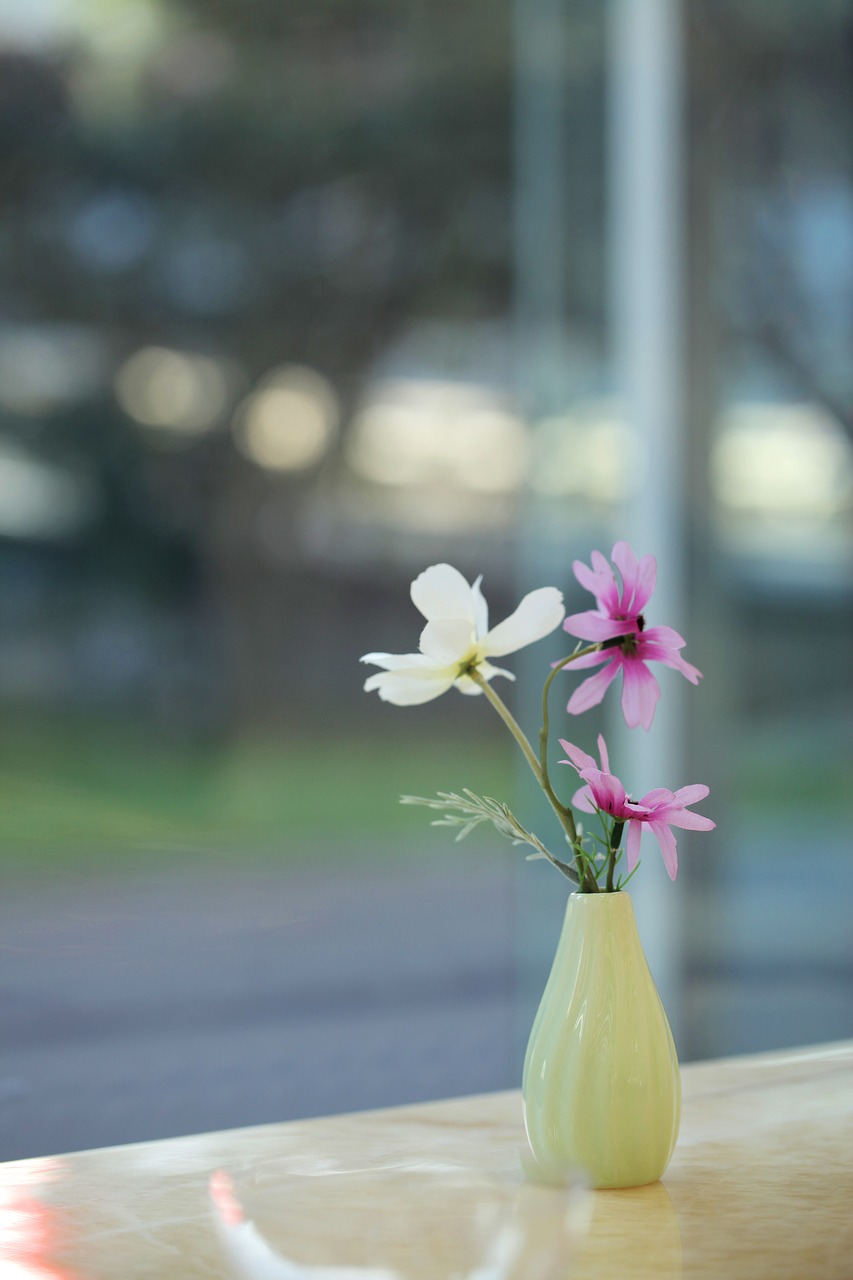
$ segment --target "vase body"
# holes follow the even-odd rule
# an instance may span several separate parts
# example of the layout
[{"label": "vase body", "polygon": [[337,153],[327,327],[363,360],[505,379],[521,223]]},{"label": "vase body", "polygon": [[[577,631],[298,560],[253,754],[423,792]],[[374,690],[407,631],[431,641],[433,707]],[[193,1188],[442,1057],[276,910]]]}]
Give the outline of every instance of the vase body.
[{"label": "vase body", "polygon": [[680,1120],[681,1087],[678,1060],[669,1024],[643,951],[628,893],[571,894],[551,972],[535,1019],[526,1054],[522,1087],[525,1125],[533,1157],[545,1181],[561,1170],[582,1169],[595,1188],[623,1188],[655,1182],[666,1169],[676,1142]]}]

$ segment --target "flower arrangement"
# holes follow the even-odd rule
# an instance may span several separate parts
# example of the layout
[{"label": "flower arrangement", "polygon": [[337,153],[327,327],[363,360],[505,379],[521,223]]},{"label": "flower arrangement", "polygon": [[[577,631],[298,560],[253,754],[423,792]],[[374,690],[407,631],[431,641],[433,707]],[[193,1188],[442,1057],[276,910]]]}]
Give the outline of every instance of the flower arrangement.
[{"label": "flower arrangement", "polygon": [[[472,586],[452,565],[431,565],[411,585],[411,598],[426,620],[416,654],[369,653],[360,660],[382,668],[367,679],[363,688],[396,705],[418,705],[435,699],[454,686],[464,694],[484,694],[514,737],[557,818],[571,852],[568,858],[556,856],[499,801],[464,789],[462,794],[441,792],[434,798],[403,796],[402,803],[423,805],[443,813],[434,825],[459,827],[458,840],[486,820],[514,843],[532,847],[531,858],[546,858],[584,893],[621,891],[637,868],[643,832],[648,828],[657,840],[670,879],[677,877],[677,844],[672,828],[711,830],[716,824],[690,808],[710,793],[704,784],[685,785],[675,792],[659,787],[634,801],[611,770],[605,739],[598,735],[599,761],[565,738],[558,739],[566,757],[560,761],[575,771],[582,783],[567,805],[559,798],[549,773],[549,695],[556,676],[570,666],[578,669],[601,668],[575,688],[565,709],[576,716],[601,702],[609,685],[622,673],[621,707],[628,728],[650,729],[661,690],[649,664],[655,661],[679,671],[695,686],[702,674],[680,655],[686,641],[669,626],[647,627],[644,612],[656,585],[656,560],[649,554],[639,558],[625,541],[614,545],[610,563],[598,550],[592,553],[590,566],[576,560],[572,568],[579,583],[594,596],[596,608],[565,617],[562,592],[551,586],[529,592],[510,616],[490,629],[488,609],[478,578]],[[491,663],[551,634],[559,625],[578,641],[572,653],[552,665],[542,692],[542,720],[537,753],[491,682],[497,675],[515,679],[512,673]],[[597,829],[586,830],[573,811],[597,816]]]}]

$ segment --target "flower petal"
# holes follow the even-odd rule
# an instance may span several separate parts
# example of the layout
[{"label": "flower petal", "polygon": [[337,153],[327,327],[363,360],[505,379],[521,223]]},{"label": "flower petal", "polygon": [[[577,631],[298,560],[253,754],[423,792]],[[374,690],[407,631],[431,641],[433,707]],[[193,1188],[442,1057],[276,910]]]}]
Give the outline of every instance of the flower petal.
[{"label": "flower petal", "polygon": [[652,819],[649,824],[659,843],[667,871],[672,881],[676,879],[678,864],[676,839],[665,821]]},{"label": "flower petal", "polygon": [[365,691],[370,692],[376,690],[382,700],[399,706],[423,704],[440,696],[453,685],[453,673],[442,675],[437,671],[430,672],[415,670],[409,670],[403,672],[393,671],[378,672],[369,677],[364,685]]},{"label": "flower petal", "polygon": [[482,574],[476,580],[471,590],[474,611],[476,635],[478,639],[484,637],[488,631],[488,619],[489,615],[487,603],[481,591]]},{"label": "flower petal", "polygon": [[707,785],[703,784],[693,784],[684,787],[675,792],[675,800],[682,806],[692,805],[707,797],[710,793]]},{"label": "flower petal", "polygon": [[680,671],[692,684],[696,685],[702,677],[701,671],[690,663],[686,662],[677,651],[654,644],[641,644],[638,651],[644,659],[657,661],[661,664]]},{"label": "flower petal", "polygon": [[637,623],[633,620],[615,620],[603,617],[595,611],[591,610],[567,616],[562,625],[568,633],[589,641],[601,641],[637,632]]},{"label": "flower petal", "polygon": [[458,570],[447,564],[437,564],[426,569],[412,582],[410,592],[413,603],[428,621],[460,618],[468,621],[473,629],[476,625],[476,611],[472,588]]},{"label": "flower petal", "polygon": [[629,821],[626,847],[627,869],[629,873],[634,870],[639,858],[642,835],[642,822],[637,820]]},{"label": "flower petal", "polygon": [[607,773],[610,772],[609,765],[609,758],[605,740],[602,734],[599,734],[597,740],[602,771]]},{"label": "flower petal", "polygon": [[[498,675],[514,681],[516,676],[511,672],[497,667],[487,662],[480,662],[477,666],[478,671],[488,682]],[[468,695],[474,695],[483,693],[481,687],[469,676],[465,675],[458,678],[454,681],[455,687],[461,692]]]},{"label": "flower petal", "polygon": [[[594,652],[575,657],[572,657],[571,663],[567,663],[562,669],[566,671],[574,671],[591,667],[596,666],[608,661],[612,659],[612,652],[607,650],[594,651]],[[553,667],[560,666],[562,662],[558,661],[551,664]]]},{"label": "flower petal", "polygon": [[585,786],[576,791],[572,798],[572,806],[584,812],[591,813],[595,813],[596,809],[589,786]]},{"label": "flower petal", "polygon": [[653,593],[656,582],[656,561],[654,556],[648,555],[639,558],[627,542],[619,541],[614,546],[612,552],[612,560],[619,570],[623,585],[620,599],[619,612],[636,618],[642,611]]},{"label": "flower petal", "polygon": [[364,655],[360,658],[361,662],[380,666],[387,670],[397,670],[405,668],[416,668],[420,667],[433,671],[437,665],[434,661],[422,653],[398,655],[378,652]]},{"label": "flower petal", "polygon": [[419,643],[422,653],[430,659],[443,665],[457,664],[462,661],[472,648],[474,641],[474,629],[469,621],[457,618],[436,620],[427,623],[421,634]]},{"label": "flower petal", "polygon": [[573,693],[567,705],[567,711],[574,715],[581,714],[593,706],[597,705],[601,702],[608,687],[619,671],[621,663],[613,655],[607,665],[594,675],[584,680]]},{"label": "flower petal", "polygon": [[642,634],[643,643],[651,643],[669,648],[678,649],[683,648],[687,642],[674,628],[664,625],[646,628]]},{"label": "flower petal", "polygon": [[514,612],[484,636],[479,644],[482,653],[489,656],[501,656],[515,651],[546,636],[558,626],[564,617],[563,595],[558,589],[544,586],[525,595]]},{"label": "flower petal", "polygon": [[592,552],[591,559],[592,565],[591,569],[579,561],[573,561],[573,571],[579,583],[593,594],[600,608],[611,616],[617,614],[619,602],[619,592],[615,574],[603,554],[597,550]]},{"label": "flower petal", "polygon": [[626,817],[624,810],[627,799],[624,787],[620,780],[614,775],[591,769],[582,771],[581,776],[585,778],[589,784],[593,798],[599,809],[617,817]]},{"label": "flower petal", "polygon": [[716,823],[710,819],[693,811],[681,808],[670,812],[666,815],[666,821],[671,825],[683,829],[705,831],[715,829]]},{"label": "flower petal", "polygon": [[565,750],[568,759],[558,763],[568,763],[579,772],[583,769],[591,768],[596,769],[598,767],[594,758],[575,745],[563,739],[559,739],[560,746]]},{"label": "flower petal", "polygon": [[660,697],[660,688],[654,676],[639,658],[625,656],[622,664],[623,674],[623,686],[621,703],[626,725],[631,728],[641,725],[647,732],[650,728],[654,717],[656,704]]}]

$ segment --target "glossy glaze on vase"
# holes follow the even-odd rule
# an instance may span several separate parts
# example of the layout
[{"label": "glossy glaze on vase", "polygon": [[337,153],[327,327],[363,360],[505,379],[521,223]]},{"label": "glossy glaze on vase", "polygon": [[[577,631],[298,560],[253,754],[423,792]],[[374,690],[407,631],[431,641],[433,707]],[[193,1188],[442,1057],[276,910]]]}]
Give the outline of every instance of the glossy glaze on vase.
[{"label": "glossy glaze on vase", "polygon": [[546,1178],[555,1170],[581,1167],[596,1188],[623,1188],[657,1181],[668,1165],[678,1135],[681,1095],[679,1065],[670,1027],[644,955],[628,893],[571,894],[554,962],[532,1029],[524,1065],[523,1091],[525,1124],[534,1159]]}]

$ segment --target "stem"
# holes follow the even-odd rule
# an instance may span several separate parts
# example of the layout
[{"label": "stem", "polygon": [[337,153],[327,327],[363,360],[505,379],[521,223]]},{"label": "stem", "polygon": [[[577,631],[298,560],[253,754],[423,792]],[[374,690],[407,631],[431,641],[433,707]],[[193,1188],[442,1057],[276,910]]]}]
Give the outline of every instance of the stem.
[{"label": "stem", "polygon": [[543,780],[539,764],[528,740],[507,706],[476,667],[471,667],[466,673],[480,688],[513,735],[538,783],[542,785]]},{"label": "stem", "polygon": [[[473,666],[466,673],[480,688],[514,737],[538,783],[545,793],[572,847],[577,844],[577,834],[572,813],[561,805],[543,774],[540,764],[526,736],[502,699],[477,669]],[[570,878],[576,881],[581,889],[588,880],[582,861],[576,857],[577,873],[573,872],[545,851],[549,861]]]},{"label": "stem", "polygon": [[[545,681],[542,696],[542,725],[539,732],[539,781],[545,793],[567,832],[571,829],[570,841],[574,844],[578,841],[572,812],[560,802],[553,789],[548,770],[547,753],[549,734],[549,718],[548,699],[551,686],[556,675],[576,659],[601,650],[601,645],[596,643],[576,650],[554,666]],[[578,856],[576,860],[579,874],[579,883],[582,889],[586,881],[588,891],[598,891],[598,883],[594,876],[587,874],[583,861]]]},{"label": "stem", "polygon": [[[525,735],[523,729],[499,694],[494,691],[488,681],[474,666],[466,673],[484,693],[520,747],[533,775],[548,798],[549,802],[569,840],[569,844],[574,846],[578,840],[573,815],[561,805],[551,788],[547,787],[533,749]],[[546,851],[546,859],[565,875],[583,887],[583,867],[579,864],[577,874],[572,871]]]},{"label": "stem", "polygon": [[576,659],[601,650],[601,646],[596,643],[582,649],[578,649],[554,666],[546,679],[543,689],[542,700],[542,725],[539,736],[540,742],[540,762],[542,777],[542,784],[548,794],[553,795],[548,771],[547,756],[547,749],[549,733],[549,720],[548,699],[551,685],[556,675]]},{"label": "stem", "polygon": [[614,876],[619,847],[621,842],[625,824],[624,821],[614,821],[610,842],[610,846],[607,867],[607,877],[606,886],[607,892],[612,892],[614,884]]}]

